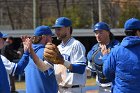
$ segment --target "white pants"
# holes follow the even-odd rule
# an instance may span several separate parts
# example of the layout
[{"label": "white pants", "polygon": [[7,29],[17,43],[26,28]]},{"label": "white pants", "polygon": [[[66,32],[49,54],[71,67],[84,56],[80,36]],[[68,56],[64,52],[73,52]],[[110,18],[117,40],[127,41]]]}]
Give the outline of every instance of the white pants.
[{"label": "white pants", "polygon": [[59,87],[59,89],[58,93],[86,93],[84,87],[72,88],[65,88]]},{"label": "white pants", "polygon": [[111,93],[111,87],[100,87],[99,85],[99,93]]}]

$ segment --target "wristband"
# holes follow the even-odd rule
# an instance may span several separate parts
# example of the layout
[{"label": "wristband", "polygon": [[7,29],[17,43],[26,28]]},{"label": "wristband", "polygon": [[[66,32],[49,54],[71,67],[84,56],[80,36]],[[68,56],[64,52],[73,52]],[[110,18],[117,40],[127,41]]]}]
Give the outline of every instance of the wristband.
[{"label": "wristband", "polygon": [[64,64],[63,65],[67,68],[69,68],[71,64],[69,61],[64,61]]}]

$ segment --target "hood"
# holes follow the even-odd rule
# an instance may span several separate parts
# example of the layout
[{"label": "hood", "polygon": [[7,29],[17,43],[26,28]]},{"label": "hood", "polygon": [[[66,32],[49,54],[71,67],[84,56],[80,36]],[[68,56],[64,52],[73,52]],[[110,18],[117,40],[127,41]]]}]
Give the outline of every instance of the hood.
[{"label": "hood", "polygon": [[32,46],[35,52],[36,52],[41,48],[45,48],[45,45],[41,44],[33,44]]},{"label": "hood", "polygon": [[140,37],[136,36],[128,36],[126,37],[122,40],[121,45],[125,47],[133,46],[139,44],[140,44]]}]

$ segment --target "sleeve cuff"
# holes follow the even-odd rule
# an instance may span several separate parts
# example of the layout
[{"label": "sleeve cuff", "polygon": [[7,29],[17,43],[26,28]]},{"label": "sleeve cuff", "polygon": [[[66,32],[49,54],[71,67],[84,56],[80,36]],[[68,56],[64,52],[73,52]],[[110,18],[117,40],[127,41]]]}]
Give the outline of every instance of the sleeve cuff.
[{"label": "sleeve cuff", "polygon": [[63,65],[67,68],[69,68],[71,64],[69,61],[64,61],[64,64]]},{"label": "sleeve cuff", "polygon": [[27,51],[25,51],[24,54],[29,55],[29,52]]}]

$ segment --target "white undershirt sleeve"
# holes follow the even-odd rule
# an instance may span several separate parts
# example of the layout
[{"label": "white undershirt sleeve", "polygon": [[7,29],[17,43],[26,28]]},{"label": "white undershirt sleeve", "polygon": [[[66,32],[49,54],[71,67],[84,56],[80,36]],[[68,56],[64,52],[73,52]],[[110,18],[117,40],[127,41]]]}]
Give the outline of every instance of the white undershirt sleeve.
[{"label": "white undershirt sleeve", "polygon": [[7,58],[2,55],[1,54],[1,58],[2,60],[4,65],[7,72],[7,74],[11,74],[14,75],[17,65],[16,63],[10,62]]},{"label": "white undershirt sleeve", "polygon": [[53,68],[53,65],[46,61],[47,60],[44,61],[40,59],[39,58],[39,63],[41,63],[36,66],[42,71],[45,71],[49,69],[49,68]]}]

